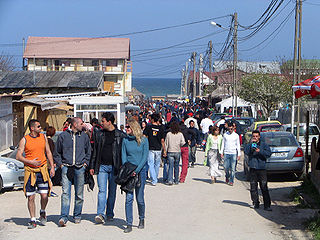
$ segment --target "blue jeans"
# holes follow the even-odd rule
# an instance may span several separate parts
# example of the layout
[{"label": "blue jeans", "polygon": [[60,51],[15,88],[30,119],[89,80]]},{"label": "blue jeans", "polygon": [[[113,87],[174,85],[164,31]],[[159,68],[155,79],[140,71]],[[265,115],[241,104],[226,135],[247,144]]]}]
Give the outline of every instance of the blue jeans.
[{"label": "blue jeans", "polygon": [[235,154],[226,154],[225,153],[224,158],[225,176],[227,180],[231,183],[234,183],[234,179],[236,166],[236,161],[237,155]]},{"label": "blue jeans", "polygon": [[175,183],[179,183],[179,164],[181,153],[179,152],[169,152],[168,155],[168,161],[169,165],[168,174],[168,182],[173,182],[173,171],[174,173],[174,181]]},{"label": "blue jeans", "polygon": [[[135,191],[138,208],[139,219],[142,220],[145,218],[145,210],[144,191],[146,179],[146,172],[147,164],[141,169],[140,173],[141,183],[140,187],[135,187]],[[127,225],[132,225],[133,221],[133,193],[127,192],[129,193],[126,193],[125,209],[126,219]]]},{"label": "blue jeans", "polygon": [[157,184],[158,180],[158,177],[161,160],[161,151],[151,150],[149,150],[148,160],[148,164],[150,175],[151,180],[152,184]]},{"label": "blue jeans", "polygon": [[[85,178],[85,167],[80,167],[82,168],[75,168],[74,178],[75,200],[73,216],[76,220],[76,218],[81,219],[81,216],[84,198],[83,197],[83,193]],[[68,219],[69,211],[70,211],[71,189],[72,182],[68,179],[67,174],[68,168],[70,167],[64,166],[62,168],[62,179],[61,181],[62,185],[61,206],[61,214],[60,218],[65,220],[66,222]]]},{"label": "blue jeans", "polygon": [[[112,165],[100,165],[99,172],[97,176],[98,188],[99,188],[98,197],[97,211],[97,215],[101,215],[105,217],[105,210],[107,206],[106,216],[109,217],[114,217],[114,208],[116,196],[116,186],[117,186],[114,180],[114,170]],[[107,184],[108,186],[108,199],[107,196]]]}]

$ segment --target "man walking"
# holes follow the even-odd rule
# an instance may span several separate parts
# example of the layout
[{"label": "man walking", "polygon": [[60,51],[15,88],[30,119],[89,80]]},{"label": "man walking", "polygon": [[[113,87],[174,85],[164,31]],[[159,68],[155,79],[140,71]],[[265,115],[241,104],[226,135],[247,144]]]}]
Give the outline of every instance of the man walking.
[{"label": "man walking", "polygon": [[234,132],[233,124],[230,121],[228,124],[228,131],[223,135],[222,150],[221,158],[224,158],[225,175],[226,179],[226,183],[231,186],[233,186],[236,167],[236,162],[240,160],[241,153],[240,146],[239,136],[238,134]]},{"label": "man walking", "polygon": [[76,117],[71,119],[70,129],[68,129],[60,134],[57,140],[55,158],[58,166],[62,168],[62,184],[61,207],[61,213],[58,225],[62,227],[66,226],[70,209],[71,191],[72,182],[74,182],[75,198],[74,210],[73,214],[74,222],[78,225],[81,221],[81,216],[83,204],[83,193],[85,178],[85,169],[89,164],[91,153],[91,148],[89,136],[83,131],[83,122],[80,118]]},{"label": "man walking", "polygon": [[200,131],[195,127],[195,123],[192,119],[189,123],[190,125],[189,129],[192,131],[193,131],[194,134],[191,135],[191,143],[189,146],[189,163],[191,163],[190,167],[193,168],[196,161],[196,149],[197,145],[200,145],[201,143],[200,135]]},{"label": "man walking", "polygon": [[[116,175],[117,175],[121,165],[121,154],[122,140],[126,135],[125,133],[117,129],[114,123],[115,119],[113,113],[107,112],[102,114],[102,118],[101,123],[103,129],[97,131],[95,135],[95,140],[93,149],[93,153],[90,162],[90,174],[92,175],[97,174],[98,188],[99,188],[98,197],[97,214],[95,218],[95,223],[104,223],[105,219],[112,222],[114,215],[114,208],[116,196],[116,184],[114,180]],[[107,196],[107,186],[108,188],[108,199]],[[105,208],[106,210],[106,216],[105,213]]]},{"label": "man walking", "polygon": [[271,156],[271,150],[269,146],[264,142],[260,142],[260,133],[257,129],[252,132],[252,137],[251,142],[246,145],[244,152],[248,157],[249,161],[248,162],[250,170],[250,193],[254,208],[257,209],[259,208],[258,181],[260,186],[263,197],[264,205],[264,209],[268,211],[273,210],[269,207],[271,206],[271,202],[267,184],[266,160]]},{"label": "man walking", "polygon": [[[149,144],[149,148],[148,165],[150,173],[151,183],[154,187],[157,184],[160,165],[161,159],[161,148],[165,151],[164,142],[165,133],[163,127],[160,125],[159,120],[159,114],[152,114],[151,117],[151,125],[148,125],[144,131],[144,135],[147,136]],[[165,152],[164,153],[165,156]]]},{"label": "man walking", "polygon": [[[47,205],[48,201],[48,193],[52,186],[48,171],[47,162],[48,158],[50,166],[50,176],[53,177],[55,173],[53,159],[47,139],[45,135],[41,133],[41,126],[39,120],[31,119],[28,124],[30,134],[25,136],[20,140],[19,145],[17,152],[16,159],[24,163],[25,167],[24,186],[24,192],[28,200],[28,208],[31,219],[28,228],[31,229],[35,228],[37,224],[35,216],[35,194],[37,190],[40,194],[41,198],[40,206],[41,205],[39,222],[43,225],[46,225],[47,219],[45,209]],[[26,153],[24,158],[23,153]]]}]

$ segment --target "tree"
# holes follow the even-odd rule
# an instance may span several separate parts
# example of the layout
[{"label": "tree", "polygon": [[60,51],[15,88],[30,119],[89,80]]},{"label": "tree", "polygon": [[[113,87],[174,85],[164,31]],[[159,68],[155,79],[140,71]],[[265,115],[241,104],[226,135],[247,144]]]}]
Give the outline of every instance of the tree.
[{"label": "tree", "polygon": [[0,53],[0,71],[12,71],[16,69],[15,63],[13,57],[8,55],[6,55],[2,53],[1,55]]},{"label": "tree", "polygon": [[268,118],[272,111],[279,103],[283,102],[285,103],[290,102],[291,96],[292,98],[291,82],[281,76],[273,74],[250,74],[245,76],[241,80],[241,84],[239,92],[239,96],[246,101],[256,104],[261,105],[266,111]]}]

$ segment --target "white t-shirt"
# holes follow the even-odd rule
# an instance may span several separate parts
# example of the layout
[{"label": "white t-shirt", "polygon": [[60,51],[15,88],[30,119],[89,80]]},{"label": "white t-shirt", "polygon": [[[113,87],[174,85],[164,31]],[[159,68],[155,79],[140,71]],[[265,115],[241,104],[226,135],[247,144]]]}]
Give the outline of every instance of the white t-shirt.
[{"label": "white t-shirt", "polygon": [[209,129],[209,127],[214,125],[212,120],[208,118],[204,118],[204,120],[203,118],[200,124],[201,130],[202,128],[202,133],[204,134],[208,133]]}]

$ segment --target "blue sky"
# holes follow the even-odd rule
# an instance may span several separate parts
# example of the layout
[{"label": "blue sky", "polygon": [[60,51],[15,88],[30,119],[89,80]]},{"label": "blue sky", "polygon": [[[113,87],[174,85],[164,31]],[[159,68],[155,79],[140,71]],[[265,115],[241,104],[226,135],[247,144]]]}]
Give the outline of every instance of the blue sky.
[{"label": "blue sky", "polygon": [[[163,0],[159,1],[147,0],[58,0],[51,1],[46,0],[0,0],[0,52],[14,56],[18,66],[21,65],[22,46],[7,46],[2,45],[8,43],[21,43],[23,37],[34,36],[83,37],[97,37],[139,31],[175,25],[232,14],[238,12],[238,20],[241,25],[250,25],[260,16],[269,4],[270,0],[200,0],[196,1],[186,0]],[[133,77],[180,77],[180,71],[192,52],[206,52],[208,41],[212,39],[215,50],[219,50],[226,38],[227,32],[220,33],[206,38],[163,51],[137,56],[136,53],[144,53],[151,49],[158,49],[189,41],[211,33],[219,33],[221,29],[211,26],[208,22],[177,28],[149,33],[125,36],[131,39],[131,52],[133,63]],[[276,29],[294,7],[294,0],[285,0],[281,7],[282,12],[270,22],[271,23],[248,41],[239,42],[239,59],[253,61],[272,61],[283,57],[291,59],[293,55],[294,14],[291,15],[288,21],[273,40],[273,36],[260,46],[251,51],[241,51],[252,47],[264,40]],[[320,33],[317,16],[320,9],[320,0],[306,0],[303,6],[302,45],[302,57],[307,58],[319,58],[320,52],[318,41]],[[230,22],[230,16],[214,20],[227,28]],[[247,35],[249,31],[239,31],[239,37]]]}]

